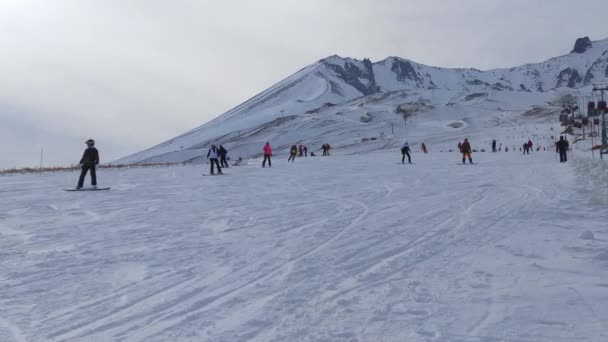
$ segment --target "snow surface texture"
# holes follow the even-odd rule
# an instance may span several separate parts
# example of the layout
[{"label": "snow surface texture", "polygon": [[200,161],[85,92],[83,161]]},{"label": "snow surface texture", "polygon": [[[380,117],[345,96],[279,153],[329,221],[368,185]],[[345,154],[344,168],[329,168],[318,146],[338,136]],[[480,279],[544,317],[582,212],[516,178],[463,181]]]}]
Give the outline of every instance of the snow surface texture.
[{"label": "snow surface texture", "polygon": [[[555,122],[560,111],[553,108],[564,94],[589,96],[593,82],[608,82],[608,39],[591,42],[591,48],[586,45],[583,53],[572,53],[543,62],[506,69],[489,70],[437,68],[393,56],[375,63],[336,56],[328,57],[301,70],[242,104],[211,121],[180,136],[149,149],[117,161],[124,164],[166,162],[201,162],[210,144],[224,144],[233,159],[259,156],[264,143],[269,140],[276,151],[286,151],[294,142],[316,147],[329,142],[334,149],[359,147],[363,150],[369,150],[369,145],[362,144],[362,140],[383,136],[400,140],[416,131],[416,141],[449,142],[444,138],[431,140],[439,135],[476,131],[476,126],[500,126],[503,122],[517,121],[520,115],[532,109],[548,110],[553,115],[547,118]],[[403,142],[395,142],[389,147],[394,147]],[[457,142],[454,135],[449,144]]]},{"label": "snow surface texture", "polygon": [[[76,182],[76,172],[0,177],[0,341],[386,341],[480,342],[484,341],[557,342],[608,341],[608,214],[598,196],[606,196],[605,164],[589,161],[560,165],[553,152],[513,153],[473,153],[477,166],[460,167],[458,153],[413,153],[414,166],[396,164],[402,156],[396,149],[372,153],[296,159],[296,163],[286,164],[287,155],[276,154],[272,168],[263,169],[252,159],[247,166],[229,168],[225,177],[201,177],[207,166],[109,170],[99,171],[100,184],[113,186],[110,192],[70,193],[60,190]],[[597,183],[588,186],[589,175],[599,175]],[[473,149],[483,144],[472,138]]]}]

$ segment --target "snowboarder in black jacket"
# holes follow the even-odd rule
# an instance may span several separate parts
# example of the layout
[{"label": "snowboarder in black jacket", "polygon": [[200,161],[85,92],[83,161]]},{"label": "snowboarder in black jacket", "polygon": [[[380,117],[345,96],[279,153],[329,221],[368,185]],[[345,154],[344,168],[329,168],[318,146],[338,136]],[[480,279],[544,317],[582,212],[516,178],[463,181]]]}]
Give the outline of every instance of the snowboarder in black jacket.
[{"label": "snowboarder in black jacket", "polygon": [[569,144],[567,140],[565,140],[563,136],[560,136],[560,140],[556,143],[556,152],[560,154],[560,163],[568,162],[567,161],[567,152],[569,148]]},{"label": "snowboarder in black jacket", "polygon": [[406,154],[407,156],[409,165],[410,163],[411,165],[411,160],[409,143],[406,141],[402,147],[401,149],[402,157],[402,164],[404,164],[405,158]]},{"label": "snowboarder in black jacket", "polygon": [[77,189],[81,189],[83,187],[85,176],[90,169],[91,177],[91,183],[94,189],[97,185],[96,171],[96,167],[99,163],[99,155],[98,150],[94,147],[95,143],[91,138],[85,142],[89,146],[85,150],[81,159],[79,163],[81,166],[81,174],[78,182]]}]

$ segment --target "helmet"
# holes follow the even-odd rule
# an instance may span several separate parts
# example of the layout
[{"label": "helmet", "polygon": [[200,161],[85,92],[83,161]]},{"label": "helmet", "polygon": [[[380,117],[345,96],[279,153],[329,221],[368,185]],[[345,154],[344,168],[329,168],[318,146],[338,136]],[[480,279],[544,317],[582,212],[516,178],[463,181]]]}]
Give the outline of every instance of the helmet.
[{"label": "helmet", "polygon": [[92,139],[90,139],[86,141],[85,144],[90,145],[91,145],[91,146],[95,144],[95,141]]}]

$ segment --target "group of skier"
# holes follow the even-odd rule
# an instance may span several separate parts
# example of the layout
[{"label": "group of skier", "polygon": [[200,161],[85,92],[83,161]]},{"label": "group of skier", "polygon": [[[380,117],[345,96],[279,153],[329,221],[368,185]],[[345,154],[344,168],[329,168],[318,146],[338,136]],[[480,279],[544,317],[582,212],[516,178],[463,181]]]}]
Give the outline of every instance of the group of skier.
[{"label": "group of skier", "polygon": [[[81,172],[76,189],[82,189],[86,175],[90,172],[92,188],[96,190],[97,184],[96,167],[99,163],[99,153],[95,146],[95,141],[90,139],[85,142],[87,146],[79,163],[81,166]],[[210,174],[215,174],[215,168],[217,168],[217,173],[222,175],[222,168],[228,168],[227,156],[228,152],[222,145],[211,145],[207,154],[207,158],[210,163]],[[472,149],[468,138],[464,138],[464,142],[458,142],[458,147],[459,151],[462,155],[462,163],[466,165],[466,159],[473,165],[472,154]],[[556,149],[556,153],[559,153],[561,163],[567,162],[567,152],[569,149],[569,142],[561,135],[559,141],[555,143]],[[308,148],[304,145],[291,145],[288,162],[293,162],[299,153],[299,157],[308,156]],[[271,158],[273,150],[269,142],[266,142],[262,150],[264,158],[261,166],[265,168],[268,162],[268,168],[272,166]],[[407,140],[402,146],[400,150],[402,155],[402,163],[403,165],[407,156],[408,164],[412,164],[411,155],[411,149]],[[331,148],[330,144],[324,143],[321,148],[323,152],[323,156],[329,156],[329,152]],[[530,139],[523,147],[524,154],[528,154],[532,148],[533,144]],[[492,151],[497,152],[497,143],[495,139],[492,142]],[[421,146],[423,153],[428,153],[424,142]],[[311,156],[314,156],[314,152],[311,152]]]},{"label": "group of skier", "polygon": [[212,144],[207,153],[207,158],[210,162],[210,173],[211,175],[215,174],[214,170],[214,166],[218,166],[217,167],[218,174],[223,174],[222,167],[227,168],[229,167],[227,160],[227,155],[228,151],[221,145],[218,147]]},{"label": "group of skier", "polygon": [[328,156],[330,155],[329,150],[330,152],[331,147],[328,143],[324,143],[322,146],[323,156]]},{"label": "group of skier", "polygon": [[529,141],[523,144],[523,154],[529,154],[532,149],[533,145],[532,141],[529,138]]},{"label": "group of skier", "polygon": [[299,146],[295,145],[292,145],[290,149],[290,157],[288,158],[288,162],[292,162],[295,161],[296,156],[303,157],[308,157],[308,150],[307,146],[300,144]]}]

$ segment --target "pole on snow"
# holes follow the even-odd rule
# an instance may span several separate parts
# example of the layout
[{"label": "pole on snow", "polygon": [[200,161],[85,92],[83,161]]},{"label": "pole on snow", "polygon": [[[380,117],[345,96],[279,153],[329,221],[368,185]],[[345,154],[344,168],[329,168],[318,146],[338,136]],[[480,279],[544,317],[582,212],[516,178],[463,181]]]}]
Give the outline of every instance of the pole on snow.
[{"label": "pole on snow", "polygon": [[40,157],[40,161],[39,168],[42,169],[43,167],[43,148],[41,147]]}]

